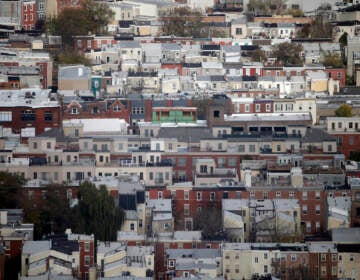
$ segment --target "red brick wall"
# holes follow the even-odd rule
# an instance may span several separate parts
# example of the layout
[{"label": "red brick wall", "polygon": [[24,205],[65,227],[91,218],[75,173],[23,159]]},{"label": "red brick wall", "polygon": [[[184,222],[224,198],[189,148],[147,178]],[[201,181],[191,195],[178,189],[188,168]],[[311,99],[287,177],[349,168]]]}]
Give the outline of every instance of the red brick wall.
[{"label": "red brick wall", "polygon": [[[23,107],[0,107],[0,111],[12,111],[12,122],[2,122],[3,127],[12,128],[14,133],[20,133],[22,128],[35,127],[35,131],[36,135],[43,133],[45,130],[45,128],[61,127],[62,121],[60,107],[43,107],[39,108]],[[25,110],[34,110],[36,117],[36,121],[21,121],[21,113]],[[52,112],[52,121],[45,121],[45,112]]]}]

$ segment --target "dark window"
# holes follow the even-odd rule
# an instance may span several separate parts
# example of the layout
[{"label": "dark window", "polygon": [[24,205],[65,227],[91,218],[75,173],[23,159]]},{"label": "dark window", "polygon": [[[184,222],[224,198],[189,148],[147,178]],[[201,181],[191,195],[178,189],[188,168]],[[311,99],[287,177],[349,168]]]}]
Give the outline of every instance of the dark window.
[{"label": "dark window", "polygon": [[52,121],[53,117],[53,113],[49,111],[50,112],[45,112],[44,120],[47,121]]},{"label": "dark window", "polygon": [[34,121],[36,120],[36,116],[34,111],[30,110],[25,110],[27,111],[22,111],[21,116],[21,120],[24,121]]},{"label": "dark window", "polygon": [[213,113],[214,118],[220,118],[220,111],[219,110],[215,110]]}]

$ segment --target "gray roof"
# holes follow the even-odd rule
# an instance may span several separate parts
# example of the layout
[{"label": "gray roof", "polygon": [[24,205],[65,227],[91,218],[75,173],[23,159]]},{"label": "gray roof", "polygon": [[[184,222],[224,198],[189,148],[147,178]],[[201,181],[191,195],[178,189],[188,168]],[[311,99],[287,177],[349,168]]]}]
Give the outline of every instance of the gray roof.
[{"label": "gray roof", "polygon": [[337,229],[332,229],[331,236],[332,234],[332,241],[336,243],[360,243],[360,228],[335,228]]},{"label": "gray roof", "polygon": [[173,43],[162,43],[161,46],[161,50],[164,51],[179,51],[181,50],[181,46],[179,44]]},{"label": "gray roof", "polygon": [[211,132],[209,128],[203,127],[178,127],[175,129],[172,127],[162,127],[159,129],[158,136],[160,138],[176,138],[181,142],[191,142],[191,143],[200,141],[200,139],[208,138],[212,138],[213,137]]},{"label": "gray roof", "polygon": [[333,136],[329,134],[322,129],[318,128],[309,128],[311,129],[307,129],[305,136],[302,138],[302,142],[305,143],[310,143],[328,141],[336,141],[336,137]]},{"label": "gray roof", "polygon": [[30,254],[30,255],[39,253],[43,252],[47,250],[50,250],[51,246],[51,242],[48,240],[44,241],[25,241],[24,245],[22,250],[23,254]]},{"label": "gray roof", "polygon": [[76,80],[84,79],[86,80],[90,79],[91,75],[91,69],[82,65],[75,65],[71,66],[59,66],[58,78],[61,80],[63,79]]},{"label": "gray roof", "polygon": [[219,257],[221,257],[221,249],[168,249],[167,248],[166,253],[168,255],[168,259],[187,258],[193,258],[197,259],[202,258],[207,258],[211,259]]}]

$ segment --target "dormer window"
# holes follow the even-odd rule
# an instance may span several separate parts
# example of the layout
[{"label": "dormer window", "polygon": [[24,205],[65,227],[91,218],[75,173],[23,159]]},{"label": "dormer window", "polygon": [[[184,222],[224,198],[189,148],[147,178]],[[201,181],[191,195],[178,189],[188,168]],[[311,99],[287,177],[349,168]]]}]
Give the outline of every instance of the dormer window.
[{"label": "dormer window", "polygon": [[79,114],[79,111],[77,107],[73,107],[72,109],[71,107],[71,114]]},{"label": "dormer window", "polygon": [[118,105],[117,105],[113,107],[113,111],[117,112],[120,111],[121,111],[121,107]]}]

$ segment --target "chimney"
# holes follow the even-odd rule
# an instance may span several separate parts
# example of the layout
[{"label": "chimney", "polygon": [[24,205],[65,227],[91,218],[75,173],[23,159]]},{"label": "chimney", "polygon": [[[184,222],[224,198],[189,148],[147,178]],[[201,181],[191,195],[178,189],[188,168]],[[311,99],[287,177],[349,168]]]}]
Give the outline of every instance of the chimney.
[{"label": "chimney", "polygon": [[290,175],[291,173],[291,185],[294,187],[303,187],[303,178],[302,169],[299,167],[293,167],[291,170]]},{"label": "chimney", "polygon": [[251,176],[252,178],[251,171],[250,169],[245,169],[245,173],[244,177],[245,183],[245,187],[251,187],[252,185]]},{"label": "chimney", "polygon": [[5,210],[1,211],[0,212],[0,225],[7,225],[7,211]]}]

